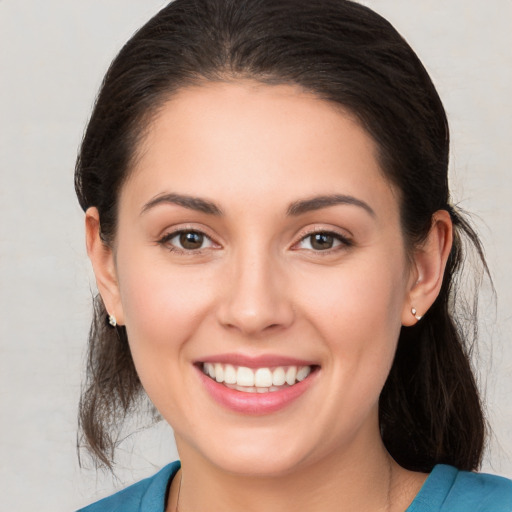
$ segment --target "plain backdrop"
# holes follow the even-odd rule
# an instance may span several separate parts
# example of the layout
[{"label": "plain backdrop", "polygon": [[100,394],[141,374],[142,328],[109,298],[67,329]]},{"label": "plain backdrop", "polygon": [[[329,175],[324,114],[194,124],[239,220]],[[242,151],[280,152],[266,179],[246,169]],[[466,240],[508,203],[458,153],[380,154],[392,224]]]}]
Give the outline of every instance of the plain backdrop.
[{"label": "plain backdrop", "polygon": [[[133,32],[163,6],[162,0],[0,0],[0,489],[1,510],[72,511],[148,474],[177,457],[170,428],[162,424],[148,430],[139,429],[123,443],[116,478],[89,468],[79,469],[76,453],[76,416],[94,283],[84,249],[83,216],[73,192],[73,168],[77,150],[98,86],[111,59]],[[430,73],[446,106],[452,129],[451,181],[455,201],[471,212],[485,244],[498,299],[493,303],[486,285],[482,299],[484,314],[478,358],[479,374],[493,431],[483,470],[512,476],[512,347],[509,336],[512,331],[512,199],[512,57],[512,1],[450,0],[369,0],[364,2],[388,18],[414,47]]]}]

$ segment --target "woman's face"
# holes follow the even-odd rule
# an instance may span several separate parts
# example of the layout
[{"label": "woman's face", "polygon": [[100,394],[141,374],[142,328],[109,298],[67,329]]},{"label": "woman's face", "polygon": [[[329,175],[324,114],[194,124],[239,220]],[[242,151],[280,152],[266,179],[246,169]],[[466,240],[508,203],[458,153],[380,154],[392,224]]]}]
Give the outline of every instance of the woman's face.
[{"label": "woman's face", "polygon": [[380,442],[377,416],[378,398],[392,363],[400,328],[411,315],[410,291],[416,278],[407,259],[400,225],[397,193],[380,171],[374,142],[353,118],[332,105],[291,86],[270,86],[249,82],[207,84],[182,90],[167,103],[149,129],[133,172],[121,190],[118,229],[112,260],[115,270],[114,290],[104,298],[108,307],[126,327],[137,372],[151,400],[174,429],[181,456],[187,453],[231,472],[250,474],[280,474],[325,458],[372,450]]}]

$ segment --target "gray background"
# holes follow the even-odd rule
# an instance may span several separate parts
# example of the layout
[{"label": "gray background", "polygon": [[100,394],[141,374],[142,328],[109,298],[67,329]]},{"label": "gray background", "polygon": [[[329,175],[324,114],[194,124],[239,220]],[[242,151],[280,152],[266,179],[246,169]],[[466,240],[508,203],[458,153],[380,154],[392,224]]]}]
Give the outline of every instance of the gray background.
[{"label": "gray background", "polygon": [[[90,469],[79,469],[76,455],[76,414],[94,282],[86,258],[83,239],[83,216],[74,196],[72,176],[76,151],[100,81],[111,59],[131,34],[165,3],[160,0],[0,0],[0,509],[6,510],[70,511],[150,473],[176,456],[169,428],[163,424],[129,437],[122,447],[116,478]],[[418,52],[437,85],[451,121],[452,139],[451,179],[455,201],[475,214],[474,219],[483,238],[499,301],[493,305],[488,286],[484,286],[482,340],[478,361],[493,433],[483,469],[512,477],[512,344],[512,280],[509,268],[512,258],[511,144],[512,126],[512,1],[483,2],[479,0],[374,0],[365,2],[390,20]]]}]

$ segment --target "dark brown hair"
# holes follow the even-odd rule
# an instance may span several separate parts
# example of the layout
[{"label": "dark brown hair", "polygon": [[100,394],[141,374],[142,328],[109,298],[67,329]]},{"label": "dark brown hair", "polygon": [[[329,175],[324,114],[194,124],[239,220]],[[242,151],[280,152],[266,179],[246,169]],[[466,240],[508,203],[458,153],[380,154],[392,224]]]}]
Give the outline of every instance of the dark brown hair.
[{"label": "dark brown hair", "polygon": [[[115,240],[117,205],[120,188],[128,175],[140,141],[159,108],[177,89],[207,81],[225,81],[248,78],[268,84],[297,84],[329,102],[337,103],[356,116],[378,145],[381,169],[401,193],[401,223],[409,249],[422,242],[430,230],[433,213],[443,208],[450,213],[455,229],[455,237],[439,297],[423,319],[413,327],[402,328],[394,363],[380,398],[381,435],[388,450],[397,462],[408,469],[430,471],[436,463],[447,463],[469,471],[480,465],[484,441],[484,423],[480,401],[468,355],[467,337],[455,320],[454,279],[464,259],[461,237],[466,236],[484,260],[477,235],[449,202],[448,178],[449,134],[445,111],[430,78],[413,50],[387,21],[363,5],[344,0],[175,0],[150,20],[124,46],[106,74],[79,153],[74,181],[81,208],[98,207],[102,238],[107,245]],[[126,415],[136,409],[142,390],[132,360],[124,327],[110,328],[105,324],[106,312],[98,296],[89,339],[88,373],[80,404],[81,441],[107,466],[112,462],[120,427]]]}]

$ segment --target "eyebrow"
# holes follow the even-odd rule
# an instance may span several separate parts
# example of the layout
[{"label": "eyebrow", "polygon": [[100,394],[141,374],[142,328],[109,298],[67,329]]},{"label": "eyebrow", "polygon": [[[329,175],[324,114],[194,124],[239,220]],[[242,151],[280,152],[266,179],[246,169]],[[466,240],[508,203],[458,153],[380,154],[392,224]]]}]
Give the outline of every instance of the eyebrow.
[{"label": "eyebrow", "polygon": [[141,215],[158,205],[163,204],[174,204],[189,209],[212,215],[220,216],[223,215],[222,211],[215,203],[201,198],[185,195],[172,193],[157,196],[144,205],[141,211]]},{"label": "eyebrow", "polygon": [[350,205],[359,207],[363,209],[373,217],[376,216],[375,211],[365,202],[352,196],[335,194],[333,195],[327,195],[317,196],[312,198],[293,202],[289,207],[287,211],[287,215],[292,216],[297,216],[309,212],[337,205]]},{"label": "eyebrow", "polygon": [[[287,215],[292,216],[297,216],[309,212],[341,204],[356,206],[362,208],[373,217],[376,216],[375,212],[367,203],[352,196],[335,194],[318,196],[308,199],[296,201],[290,204],[287,210]],[[223,215],[221,208],[214,203],[210,201],[197,197],[173,193],[168,193],[157,196],[144,205],[141,211],[142,214],[160,204],[174,204],[189,209],[212,215],[220,216]]]}]

